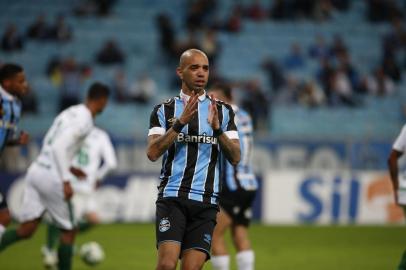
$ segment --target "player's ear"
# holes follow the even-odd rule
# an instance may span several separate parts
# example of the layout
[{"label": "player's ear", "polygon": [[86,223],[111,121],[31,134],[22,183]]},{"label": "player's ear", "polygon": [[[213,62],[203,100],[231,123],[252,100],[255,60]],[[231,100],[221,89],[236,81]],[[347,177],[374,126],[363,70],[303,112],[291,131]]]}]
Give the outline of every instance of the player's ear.
[{"label": "player's ear", "polygon": [[176,70],[176,72],[179,77],[179,78],[183,80],[183,73],[181,68],[179,66]]}]

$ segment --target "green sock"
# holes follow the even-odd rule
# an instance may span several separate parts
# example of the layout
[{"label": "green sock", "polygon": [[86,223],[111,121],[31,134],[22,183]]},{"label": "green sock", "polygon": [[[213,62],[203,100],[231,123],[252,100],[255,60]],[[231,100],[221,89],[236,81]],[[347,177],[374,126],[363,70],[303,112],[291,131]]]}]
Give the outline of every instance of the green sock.
[{"label": "green sock", "polygon": [[406,249],[403,253],[400,264],[399,263],[398,270],[406,270]]},{"label": "green sock", "polygon": [[58,249],[58,270],[70,270],[72,267],[72,263],[73,247],[72,245],[64,244],[61,243]]},{"label": "green sock", "polygon": [[77,227],[79,232],[84,232],[88,230],[92,227],[92,224],[87,221],[81,221],[79,222]]},{"label": "green sock", "polygon": [[48,224],[47,231],[47,240],[46,244],[48,249],[51,250],[53,250],[56,246],[59,240],[60,231],[59,228],[58,228],[52,224]]},{"label": "green sock", "polygon": [[4,250],[5,248],[14,243],[22,239],[22,237],[18,237],[16,229],[9,229],[11,230],[7,230],[2,236],[0,244],[0,251]]}]

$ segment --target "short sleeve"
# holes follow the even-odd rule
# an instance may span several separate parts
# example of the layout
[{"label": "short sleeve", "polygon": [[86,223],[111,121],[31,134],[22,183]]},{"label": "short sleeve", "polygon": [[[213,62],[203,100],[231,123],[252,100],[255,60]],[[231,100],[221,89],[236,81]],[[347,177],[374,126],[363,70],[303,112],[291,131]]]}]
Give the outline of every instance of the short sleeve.
[{"label": "short sleeve", "polygon": [[149,129],[148,136],[153,135],[161,135],[165,134],[166,131],[165,126],[165,121],[164,117],[163,106],[161,105],[157,105],[153,110],[150,117],[150,124]]},{"label": "short sleeve", "polygon": [[393,149],[398,151],[401,152],[405,152],[406,144],[406,124],[402,129],[400,134],[398,136],[393,145]]},{"label": "short sleeve", "polygon": [[237,127],[235,121],[235,114],[231,106],[227,105],[229,106],[226,106],[226,110],[228,115],[226,116],[227,121],[224,121],[223,124],[224,125],[222,128],[226,136],[230,139],[239,139],[239,137]]}]

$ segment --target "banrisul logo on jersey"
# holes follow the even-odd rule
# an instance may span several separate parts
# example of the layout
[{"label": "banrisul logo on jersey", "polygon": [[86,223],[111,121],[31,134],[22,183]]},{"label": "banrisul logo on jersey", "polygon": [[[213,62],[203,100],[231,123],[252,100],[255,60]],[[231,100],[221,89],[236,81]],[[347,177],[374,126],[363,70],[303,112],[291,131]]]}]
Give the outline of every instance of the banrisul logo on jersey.
[{"label": "banrisul logo on jersey", "polygon": [[180,133],[179,133],[177,138],[177,142],[188,143],[196,143],[213,144],[217,144],[217,138],[213,137],[214,136],[209,136],[205,133],[204,133],[200,135],[189,135],[182,132]]}]

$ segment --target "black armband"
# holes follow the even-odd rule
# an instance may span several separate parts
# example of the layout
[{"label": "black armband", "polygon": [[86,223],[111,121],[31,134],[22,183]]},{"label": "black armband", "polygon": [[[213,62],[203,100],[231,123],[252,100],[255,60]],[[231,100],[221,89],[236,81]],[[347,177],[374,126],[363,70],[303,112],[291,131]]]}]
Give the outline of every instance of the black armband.
[{"label": "black armband", "polygon": [[216,129],[213,130],[213,136],[215,137],[219,137],[222,133],[223,135],[223,130],[220,128]]},{"label": "black armband", "polygon": [[172,128],[175,132],[180,133],[183,128],[185,125],[186,124],[182,124],[179,120],[178,118],[173,125]]}]

